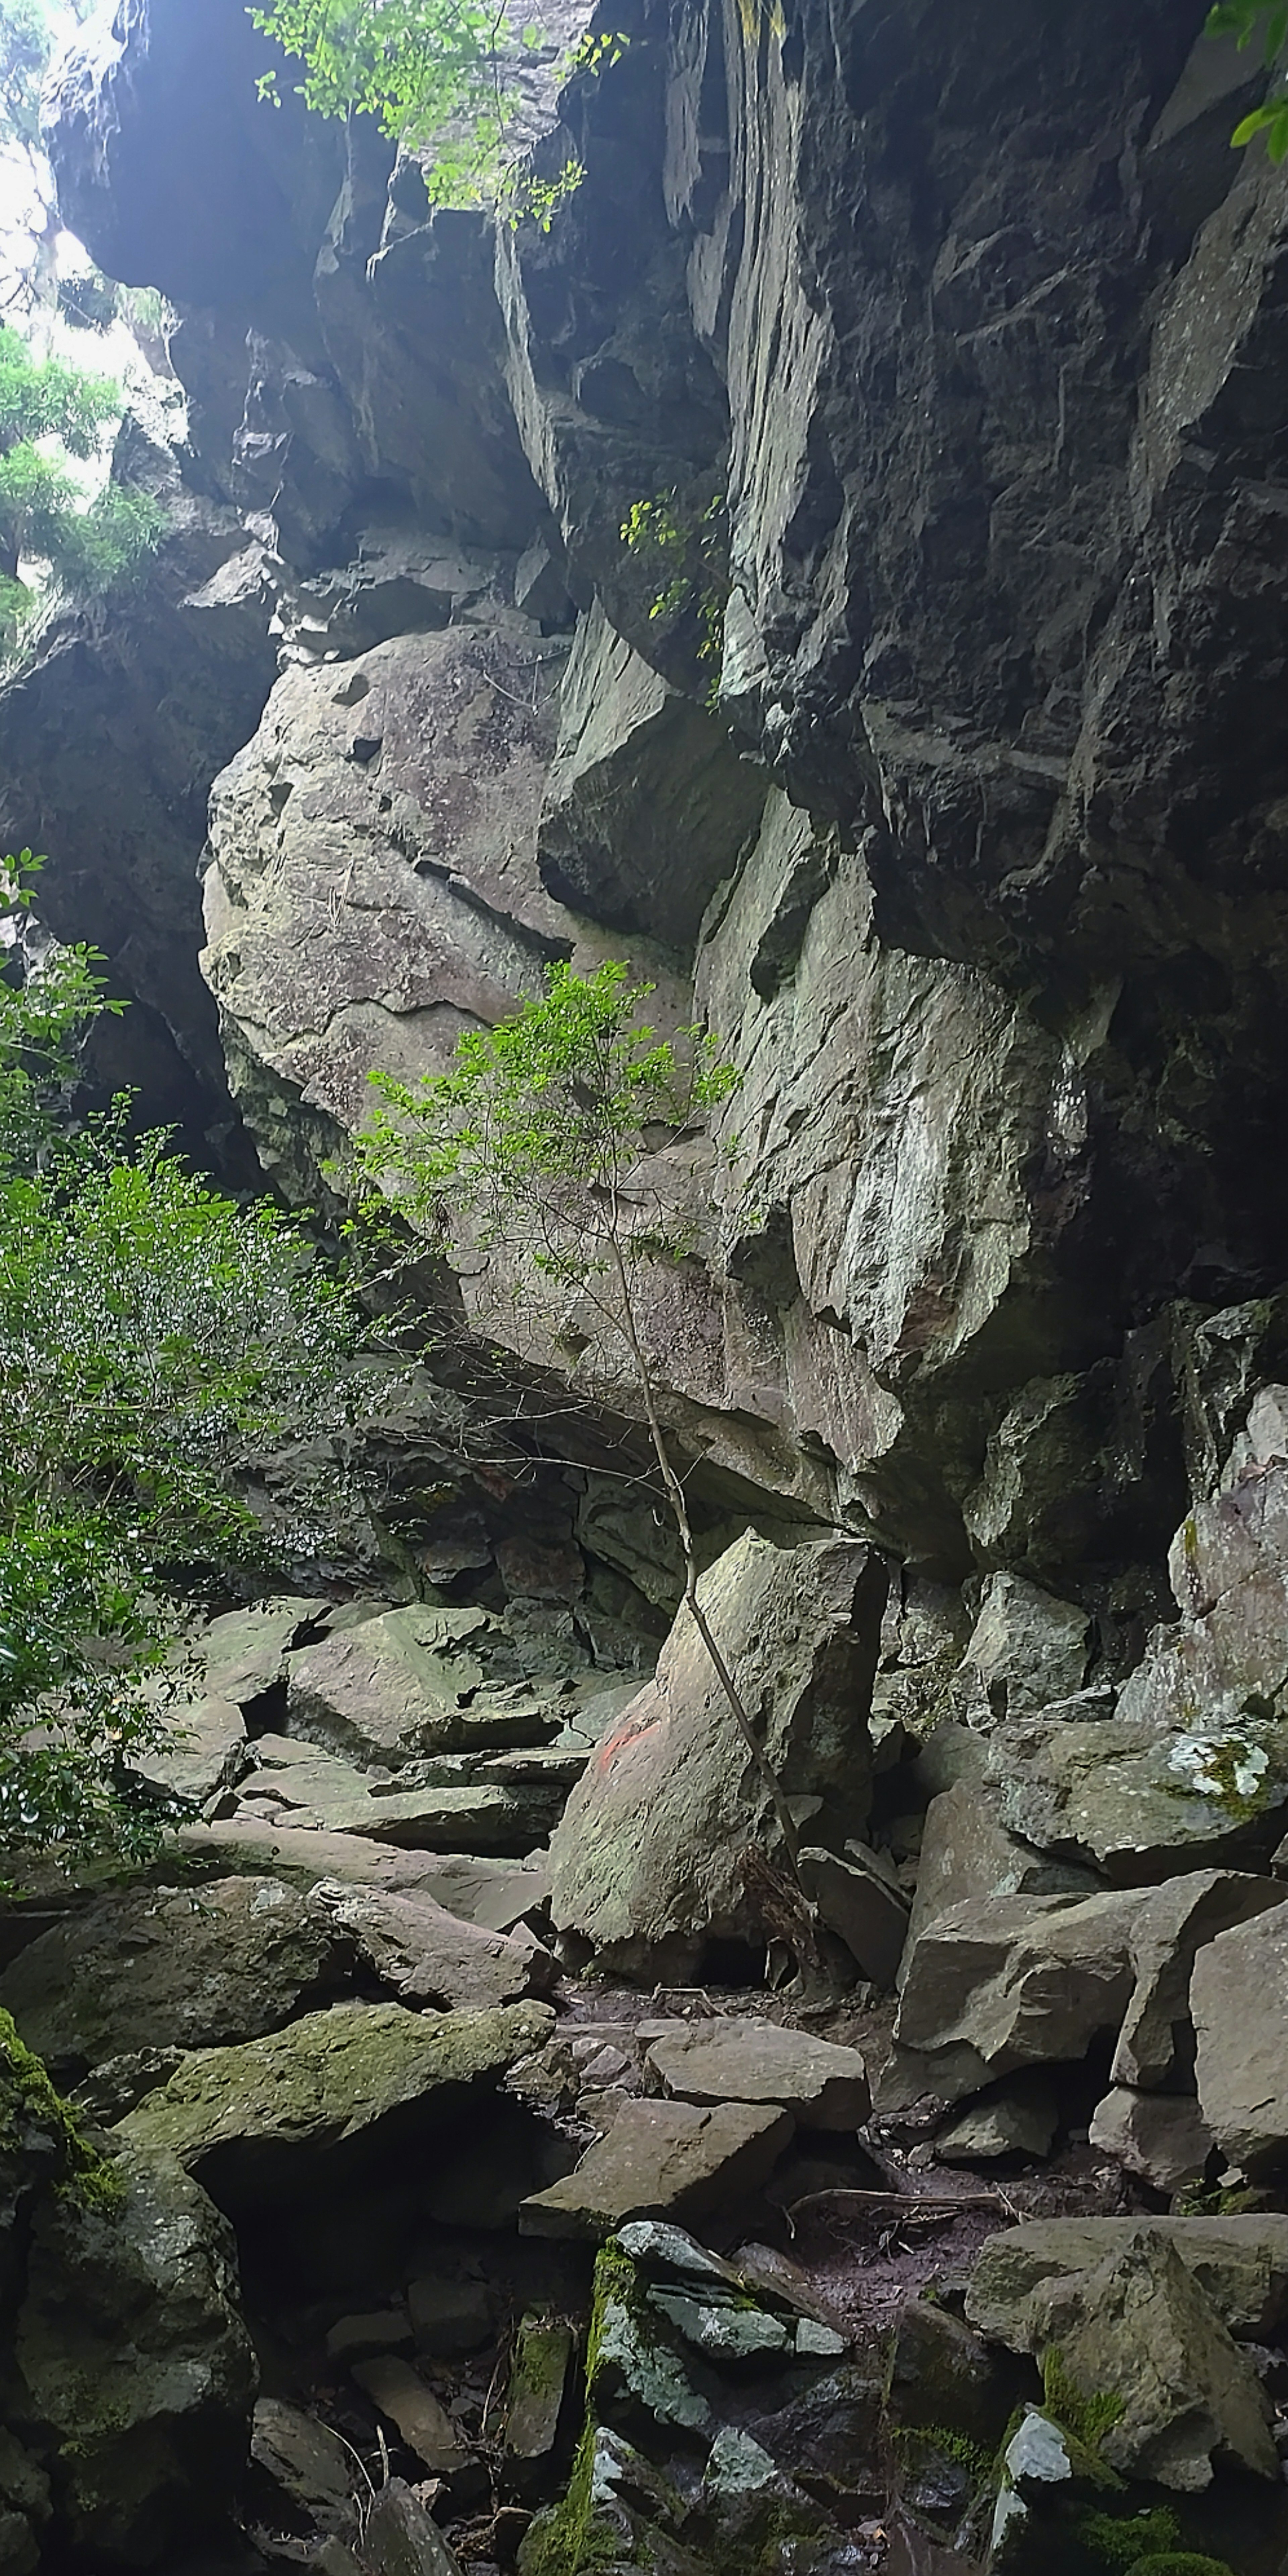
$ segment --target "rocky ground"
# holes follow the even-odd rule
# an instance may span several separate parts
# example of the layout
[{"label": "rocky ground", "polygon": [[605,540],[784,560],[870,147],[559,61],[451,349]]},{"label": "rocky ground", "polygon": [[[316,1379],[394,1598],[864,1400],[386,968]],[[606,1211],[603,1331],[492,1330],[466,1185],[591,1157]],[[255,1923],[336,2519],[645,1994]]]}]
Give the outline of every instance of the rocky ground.
[{"label": "rocky ground", "polygon": [[168,1859],[130,1883],[73,1885],[47,1871],[4,1916],[3,2296],[14,2320],[0,2457],[5,2571],[152,2567],[211,2576],[296,2564],[333,2576],[584,2575],[1007,2569],[1178,2568],[1181,2544],[1245,2576],[1278,2576],[1288,2551],[1288,2209],[1288,1877],[1278,1845],[1288,1774],[1277,1694],[1288,1659],[1288,1392],[1258,1397],[1220,1489],[1186,1518],[1172,1555],[1178,1606],[1121,1692],[1082,1688],[1079,1613],[1013,1577],[982,1587],[973,1630],[948,1650],[949,1597],[910,1593],[858,1542],[738,1540],[703,1583],[806,1840],[794,1888],[762,1784],[741,1753],[682,1614],[649,1677],[573,1658],[568,1622],[538,1604],[275,1596],[213,1618],[187,1642],[153,1784],[188,1814]]}]

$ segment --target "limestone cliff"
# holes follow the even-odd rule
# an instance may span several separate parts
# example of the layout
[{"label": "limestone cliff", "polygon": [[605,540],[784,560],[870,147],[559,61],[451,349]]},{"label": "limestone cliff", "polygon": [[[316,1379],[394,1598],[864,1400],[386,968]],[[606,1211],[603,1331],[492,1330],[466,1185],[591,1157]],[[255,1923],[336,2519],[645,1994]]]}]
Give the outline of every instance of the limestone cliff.
[{"label": "limestone cliff", "polygon": [[[603,74],[573,79],[558,108],[587,173],[548,231],[428,207],[419,170],[372,137],[256,106],[257,44],[238,0],[127,0],[63,67],[48,130],[66,216],[111,274],[162,286],[183,312],[171,355],[192,405],[186,484],[239,525],[274,596],[286,667],[270,692],[262,629],[249,630],[185,787],[187,819],[212,785],[205,958],[234,1094],[276,1179],[298,1195],[362,1111],[367,1069],[440,1066],[461,1029],[535,990],[549,959],[624,953],[658,980],[662,1011],[704,1013],[744,1073],[733,1167],[688,1152],[662,1176],[701,1216],[701,1255],[655,1284],[648,1321],[680,1438],[743,1496],[863,1528],[942,1574],[1003,1566],[1084,1595],[1127,1637],[1185,1497],[1185,1455],[1210,1469],[1257,1350],[1274,1345],[1288,1228],[1275,1151],[1288,1103],[1281,1036],[1288,991],[1283,682],[1286,175],[1227,147],[1248,64],[1201,40],[1202,0],[1046,11],[1025,0],[800,0],[789,12],[646,0],[599,10],[631,43]],[[99,817],[81,791],[40,811],[60,905],[126,963],[189,927],[195,834],[110,788],[111,901],[90,904],[81,849]],[[100,677],[75,700],[86,758],[116,740],[136,621],[74,647]],[[621,537],[631,507],[662,494],[689,553],[679,597],[659,616],[659,568]],[[577,1389],[630,1410],[612,1353],[578,1328]],[[190,1056],[207,1043],[189,958],[164,1007]],[[462,1292],[487,1339],[513,1331],[503,1284],[484,1275]],[[567,1366],[569,1317],[527,1321],[524,1357]],[[172,714],[166,693],[141,719],[134,774],[158,768]],[[67,649],[26,684],[43,707],[68,689]],[[191,590],[173,612],[186,639],[205,613]]]}]

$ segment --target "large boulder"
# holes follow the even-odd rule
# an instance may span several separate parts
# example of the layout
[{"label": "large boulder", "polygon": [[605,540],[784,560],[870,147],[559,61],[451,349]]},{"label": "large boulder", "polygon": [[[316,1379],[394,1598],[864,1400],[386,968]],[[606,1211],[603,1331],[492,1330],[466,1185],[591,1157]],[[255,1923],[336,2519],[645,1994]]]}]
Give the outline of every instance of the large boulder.
[{"label": "large boulder", "polygon": [[1086,1898],[1008,1896],[959,1904],[936,1915],[922,1931],[907,1960],[895,2033],[897,2046],[881,2088],[881,2107],[892,2109],[924,2092],[958,2100],[1004,2075],[1034,2064],[1079,2063],[1095,2038],[1118,2030],[1132,1992],[1131,1929],[1144,1896],[1128,1892],[1106,1892]]},{"label": "large boulder", "polygon": [[[624,1971],[646,1973],[652,1964],[698,1959],[706,1939],[763,1937],[763,1915],[744,1866],[749,1849],[778,1850],[778,1830],[772,1802],[731,1715],[697,1626],[682,1608],[660,1658],[657,1673],[601,1741],[552,1841],[552,1910],[557,1927]],[[869,1755],[866,1726],[886,1584],[885,1569],[862,1544],[834,1539],[783,1550],[749,1533],[701,1578],[700,1603],[783,1793],[811,1843],[862,1831],[869,1807]]]},{"label": "large boulder", "polygon": [[122,2143],[164,2148],[178,2157],[226,2207],[290,2199],[330,2178],[334,2183],[376,2143],[383,2149],[420,2141],[449,2126],[478,2090],[498,2084],[512,2063],[544,2042],[553,2020],[548,2006],[526,2003],[486,2011],[420,2015],[399,2005],[347,2004],[306,2016],[288,2029],[238,2047],[204,2051],[191,2058],[112,2133]]},{"label": "large boulder", "polygon": [[138,1760],[138,1768],[146,1780],[166,1795],[200,1806],[235,1779],[247,1760],[246,1728],[240,1707],[230,1698],[207,1696],[195,1702],[172,1704],[166,1708],[162,1739]]},{"label": "large boulder", "polygon": [[[1192,2079],[1196,2046],[1190,2006],[1191,1982],[1195,1965],[1215,1939],[1234,1926],[1250,1926],[1284,1903],[1288,1890],[1276,1880],[1242,1873],[1213,1871],[1184,1874],[1153,1893],[1134,1919],[1130,1944],[1135,1986],[1120,2033],[1112,2068],[1114,2084],[1147,2089],[1184,2086]],[[1281,1926],[1277,1952],[1273,1924],[1267,1922],[1264,1939],[1254,1935],[1251,1950],[1269,1971],[1271,1959],[1282,1954],[1288,1925]]]},{"label": "large boulder", "polygon": [[327,1615],[327,1603],[313,1596],[283,1594],[270,1596],[212,1619],[191,1642],[191,1652],[202,1668],[206,1692],[243,1705],[278,1685],[285,1676],[285,1658],[304,1628]]},{"label": "large boulder", "polygon": [[1127,2086],[1115,2086],[1097,2106],[1088,2129],[1090,2146],[1110,2156],[1158,2190],[1171,2195],[1202,2180],[1216,2144],[1193,2095],[1137,2091]]},{"label": "large boulder", "polygon": [[990,2237],[975,2263],[966,2300],[966,2316],[985,2334],[1022,2353],[1034,2350],[1037,2331],[1036,2294],[1053,2279],[1093,2271],[1133,2243],[1143,2230],[1173,2247],[1199,2284],[1222,2322],[1233,2335],[1265,2340],[1288,2314],[1288,2215],[1276,2212],[1209,2218],[1062,2218],[1028,2221]]},{"label": "large boulder", "polygon": [[234,1876],[197,1887],[145,1889],[103,1901],[38,1936],[5,1972],[0,1991],[26,2042],[66,2080],[107,2059],[157,2047],[201,2048],[258,2037],[352,1988],[358,1963],[352,1939],[322,1909],[272,1877]]},{"label": "large boulder", "polygon": [[1036,2295],[1033,2349],[1040,2355],[1056,2353],[1062,2378],[1083,2400],[1110,2400],[1115,2410],[1100,2440],[1101,2455],[1110,2468],[1185,2492],[1200,2491],[1212,2482],[1214,2460],[1232,2460],[1266,2478],[1278,2479],[1280,2462],[1270,2430],[1273,2408],[1248,2358],[1240,2352],[1194,2275],[1167,2239],[1143,2229],[1093,2270],[1051,2281]]},{"label": "large boulder", "polygon": [[1197,2037],[1196,2078],[1203,2115],[1229,2162],[1257,2177],[1279,2173],[1288,2162],[1288,1915],[1281,1906],[1223,1932],[1197,1955],[1191,1987],[1191,2005]]},{"label": "large boulder", "polygon": [[114,2193],[81,2198],[74,2190],[46,2200],[34,2220],[24,2296],[14,2326],[9,2404],[20,2432],[55,2471],[59,2533],[68,2557],[108,2568],[169,2566],[195,2530],[216,2535],[232,2518],[248,2444],[257,2373],[250,2339],[238,2308],[235,2251],[229,2226],[202,2190],[168,2154],[123,2145],[114,2162],[120,2185]]},{"label": "large boulder", "polygon": [[454,2009],[487,2009],[523,2000],[531,1994],[548,1991],[556,1976],[555,1961],[529,1934],[508,1937],[465,1922],[425,1893],[398,1895],[347,1887],[341,1882],[321,1882],[314,1898],[353,1942],[371,1970],[407,2004]]},{"label": "large boulder", "polygon": [[517,1673],[513,1650],[498,1620],[481,1608],[439,1608],[415,1604],[380,1615],[306,1648],[289,1660],[288,1703],[293,1730],[328,1751],[363,1763],[398,1764],[418,1755],[484,1746],[487,1742],[539,1742],[554,1728],[535,1707],[530,1718],[504,1704],[490,1722],[473,1711],[499,1647],[507,1663],[506,1682]]},{"label": "large boulder", "polygon": [[686,2102],[631,2101],[624,2103],[607,2135],[590,2149],[573,2173],[525,2200],[519,2215],[523,2233],[561,2238],[606,2238],[625,2220],[654,2217],[689,2220],[734,2207],[765,2183],[793,2133],[795,2121],[779,2104],[728,2102],[705,2106]]},{"label": "large boulder", "polygon": [[956,1677],[954,1694],[974,1722],[986,1726],[1003,1719],[1024,1717],[1079,1692],[1086,1678],[1091,1642],[1091,1623],[1086,1610],[1056,1597],[1018,1575],[997,1572],[984,1585],[978,1614]]}]

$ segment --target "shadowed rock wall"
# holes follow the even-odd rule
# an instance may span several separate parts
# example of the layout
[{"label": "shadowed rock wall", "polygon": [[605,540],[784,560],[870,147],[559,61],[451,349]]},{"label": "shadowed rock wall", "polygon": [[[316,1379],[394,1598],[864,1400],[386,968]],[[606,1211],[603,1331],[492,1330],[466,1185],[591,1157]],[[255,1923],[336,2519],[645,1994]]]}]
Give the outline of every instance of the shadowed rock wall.
[{"label": "shadowed rock wall", "polygon": [[[587,173],[548,231],[427,208],[419,173],[378,144],[258,110],[234,0],[138,0],[63,70],[49,136],[68,213],[98,258],[163,283],[185,310],[173,356],[193,400],[193,473],[243,514],[268,563],[289,670],[214,795],[206,961],[236,1092],[276,1174],[296,1193],[361,1110],[366,1069],[440,1065],[460,1028],[534,989],[546,960],[629,951],[679,1015],[694,996],[743,1073],[735,1163],[676,1148],[654,1177],[699,1220],[695,1259],[651,1286],[648,1325],[682,1440],[749,1491],[850,1520],[946,1573],[1009,1565],[1075,1589],[1160,1555],[1205,1428],[1195,1334],[1210,1313],[1265,1298],[1288,1269],[1285,1194],[1267,1183],[1285,1110],[1282,675],[1285,174],[1226,139],[1250,87],[1246,60],[1200,42],[1202,6],[966,9],[910,0],[767,13],[650,5],[611,13],[632,41],[602,76],[574,78],[558,111]],[[525,1311],[527,1351],[629,1411],[616,1357],[580,1315]],[[265,240],[201,227],[195,195],[238,188],[277,204]],[[510,1282],[485,1275],[464,1292],[488,1338],[514,1338]],[[631,507],[664,494],[679,553],[623,543]]]}]

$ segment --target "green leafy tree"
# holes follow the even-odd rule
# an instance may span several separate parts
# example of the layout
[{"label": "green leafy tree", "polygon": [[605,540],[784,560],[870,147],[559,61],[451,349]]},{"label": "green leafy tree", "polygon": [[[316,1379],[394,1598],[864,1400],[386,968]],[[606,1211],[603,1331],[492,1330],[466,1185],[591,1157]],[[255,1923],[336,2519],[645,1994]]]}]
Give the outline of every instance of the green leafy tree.
[{"label": "green leafy tree", "polygon": [[390,1187],[400,1209],[446,1242],[497,1249],[518,1271],[517,1297],[526,1296],[525,1271],[587,1303],[610,1340],[620,1348],[641,1398],[661,1482],[681,1542],[687,1604],[739,1733],[772,1801],[786,1853],[794,1869],[799,1851],[793,1818],[698,1596],[698,1556],[683,1481],[674,1462],[659,1410],[657,1381],[641,1321],[640,1296],[645,1266],[686,1256],[693,1231],[660,1200],[646,1178],[650,1135],[679,1136],[736,1090],[739,1077],[710,1036],[690,1028],[677,1048],[640,1019],[652,985],[631,983],[625,965],[610,961],[585,978],[561,964],[550,971],[547,995],[490,1029],[465,1035],[457,1046],[454,1071],[409,1085],[380,1072],[371,1077],[383,1103],[358,1145],[366,1176]]},{"label": "green leafy tree", "polygon": [[[18,578],[22,561],[35,558],[45,561],[57,586],[73,597],[94,596],[130,574],[155,547],[163,516],[150,496],[109,482],[89,506],[66,460],[90,461],[101,449],[107,428],[121,416],[121,389],[110,379],[88,375],[53,357],[39,362],[16,330],[0,324],[0,642],[11,644],[32,602],[32,591]],[[43,443],[53,439],[61,445],[63,458],[46,454]]]},{"label": "green leafy tree", "polygon": [[54,47],[50,22],[41,0],[0,0],[0,138],[17,142],[31,157],[40,153],[40,87]]},{"label": "green leafy tree", "polygon": [[[305,68],[299,90],[309,108],[328,118],[372,114],[389,137],[413,152],[434,151],[424,175],[431,202],[444,204],[479,200],[503,203],[515,220],[526,214],[548,231],[554,210],[585,176],[581,163],[571,155],[556,178],[542,181],[524,165],[513,64],[520,48],[540,49],[542,30],[513,21],[500,0],[273,0],[271,5],[250,10],[255,25]],[[620,58],[629,39],[606,32],[582,41],[561,68],[599,74]],[[260,95],[277,104],[276,72],[261,78]]]},{"label": "green leafy tree", "polygon": [[[183,1168],[161,1133],[127,1141],[126,1105],[77,1127],[66,1119],[80,1036],[104,1004],[94,953],[55,950],[20,983],[0,980],[0,1401],[6,1431],[0,1518],[0,1845],[136,1843],[156,1827],[156,1809],[134,1767],[163,1724],[150,1683],[181,1616],[184,1573],[262,1559],[259,1528],[235,1489],[238,1467],[295,1421],[339,1419],[360,1322],[352,1299],[324,1270],[304,1236],[267,1202],[238,1206]],[[6,862],[9,930],[30,900],[23,862]]]},{"label": "green leafy tree", "polygon": [[[1267,67],[1276,66],[1288,34],[1288,0],[1217,0],[1206,19],[1206,32],[1213,37],[1233,35],[1242,51],[1260,39]],[[1264,131],[1270,160],[1278,164],[1288,157],[1288,89],[1278,77],[1269,98],[1238,123],[1231,137],[1233,145],[1243,148]]]}]

